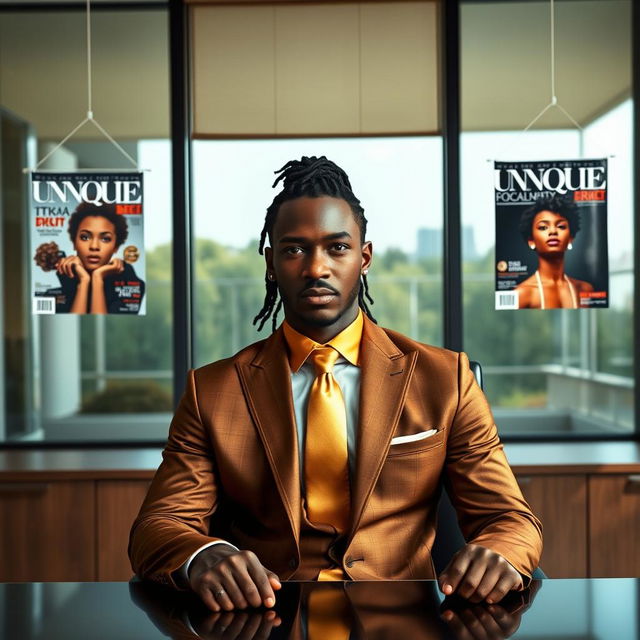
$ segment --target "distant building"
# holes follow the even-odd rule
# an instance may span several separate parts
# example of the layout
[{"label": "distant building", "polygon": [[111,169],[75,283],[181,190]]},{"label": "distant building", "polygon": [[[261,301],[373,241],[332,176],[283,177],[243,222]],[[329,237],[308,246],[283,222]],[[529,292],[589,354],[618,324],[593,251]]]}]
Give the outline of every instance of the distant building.
[{"label": "distant building", "polygon": [[433,258],[441,258],[443,253],[443,238],[442,229],[422,228],[417,229],[417,246],[416,259]]},{"label": "distant building", "polygon": [[[441,258],[443,254],[443,233],[442,229],[427,228],[419,228],[417,232],[417,246],[416,259],[433,258]],[[463,259],[468,260],[474,260],[478,258],[475,242],[474,229],[470,226],[464,226],[462,229],[462,243]]]}]

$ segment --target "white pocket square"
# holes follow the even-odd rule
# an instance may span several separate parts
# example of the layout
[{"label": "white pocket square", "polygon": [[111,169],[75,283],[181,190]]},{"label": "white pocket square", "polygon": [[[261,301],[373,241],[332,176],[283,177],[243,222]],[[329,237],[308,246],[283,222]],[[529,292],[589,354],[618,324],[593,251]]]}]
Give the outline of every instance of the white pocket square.
[{"label": "white pocket square", "polygon": [[436,429],[430,429],[430,430],[408,435],[394,437],[391,441],[391,445],[393,445],[411,442],[422,440],[431,436],[432,436],[438,432]]}]

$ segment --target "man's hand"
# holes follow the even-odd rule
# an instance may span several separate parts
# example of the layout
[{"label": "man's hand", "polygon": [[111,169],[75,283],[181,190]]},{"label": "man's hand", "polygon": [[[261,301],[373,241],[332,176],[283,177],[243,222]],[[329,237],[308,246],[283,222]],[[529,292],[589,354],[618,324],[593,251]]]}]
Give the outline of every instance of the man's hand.
[{"label": "man's hand", "polygon": [[451,561],[438,578],[440,589],[447,596],[454,593],[473,602],[480,602],[484,600],[489,604],[499,602],[510,590],[523,588],[522,577],[511,564],[500,555],[480,545],[468,544],[455,554]]},{"label": "man's hand", "polygon": [[275,604],[274,590],[280,590],[281,584],[277,575],[264,567],[253,552],[245,550],[239,551],[226,544],[218,544],[207,548],[195,557],[189,568],[189,582],[192,590],[200,596],[206,606],[214,612],[260,606],[271,607]]}]

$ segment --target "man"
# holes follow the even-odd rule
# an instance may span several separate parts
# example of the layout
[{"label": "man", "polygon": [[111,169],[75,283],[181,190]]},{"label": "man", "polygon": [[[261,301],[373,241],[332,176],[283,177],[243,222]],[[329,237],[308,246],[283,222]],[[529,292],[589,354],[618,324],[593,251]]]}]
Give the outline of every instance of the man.
[{"label": "man", "polygon": [[[469,368],[467,356],[415,342],[395,332],[378,327],[370,313],[367,274],[372,262],[372,244],[366,240],[366,218],[344,171],[325,158],[303,158],[280,169],[283,188],[268,208],[259,248],[266,261],[266,303],[254,322],[272,319],[274,334],[233,356],[190,373],[187,388],[173,420],[163,459],[132,530],[129,553],[135,571],[144,578],[194,590],[213,611],[273,604],[281,579],[435,579],[430,553],[442,478],[449,491],[468,542],[439,577],[440,590],[476,601],[498,602],[509,590],[522,588],[538,562],[541,550],[541,527],[524,500],[505,459],[488,405]],[[285,322],[277,330],[277,312],[284,307]]]}]

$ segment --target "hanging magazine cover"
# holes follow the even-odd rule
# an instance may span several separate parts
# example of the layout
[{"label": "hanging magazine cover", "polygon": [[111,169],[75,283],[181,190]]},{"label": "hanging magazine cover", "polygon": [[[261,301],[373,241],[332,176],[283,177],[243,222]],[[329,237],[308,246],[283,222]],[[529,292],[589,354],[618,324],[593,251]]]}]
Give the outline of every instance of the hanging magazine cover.
[{"label": "hanging magazine cover", "polygon": [[33,314],[145,314],[145,267],[143,233],[143,173],[43,173],[32,173],[31,190],[31,228],[32,288]]},{"label": "hanging magazine cover", "polygon": [[539,162],[494,162],[494,175],[496,223],[496,268],[495,309],[608,308],[609,284],[607,240],[607,159],[601,159]]}]

